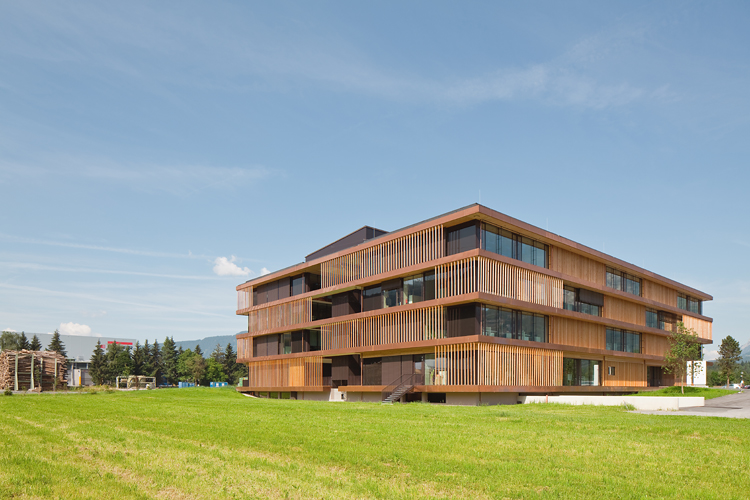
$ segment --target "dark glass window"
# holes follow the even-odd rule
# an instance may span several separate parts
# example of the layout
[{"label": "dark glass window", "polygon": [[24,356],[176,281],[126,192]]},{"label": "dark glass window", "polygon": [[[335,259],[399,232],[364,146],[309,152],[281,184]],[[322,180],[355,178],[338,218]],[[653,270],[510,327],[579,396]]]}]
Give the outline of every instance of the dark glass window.
[{"label": "dark glass window", "polygon": [[321,335],[320,330],[308,330],[309,340],[309,351],[317,351],[321,350]]},{"label": "dark glass window", "polygon": [[600,374],[599,376],[601,361],[581,359],[563,358],[563,386],[600,386]]},{"label": "dark glass window", "polygon": [[646,326],[653,328],[659,328],[658,315],[658,311],[648,308],[646,310]]},{"label": "dark glass window", "polygon": [[292,352],[292,336],[291,332],[287,333],[284,333],[282,336],[283,351],[281,352],[284,354],[291,354]]},{"label": "dark glass window", "polygon": [[481,234],[482,248],[488,251],[534,265],[547,268],[547,258],[548,246],[540,242],[534,240],[488,224],[482,224]]},{"label": "dark glass window", "polygon": [[582,294],[581,290],[568,286],[564,286],[563,295],[563,308],[569,310],[595,316],[601,316],[601,306],[590,302],[597,302],[603,305],[603,296],[595,292],[584,290],[587,294]]},{"label": "dark glass window", "polygon": [[383,300],[383,308],[393,307],[401,305],[399,298],[400,294],[398,289],[393,289],[389,290],[383,290],[382,294]]},{"label": "dark glass window", "polygon": [[539,342],[546,342],[548,334],[548,318],[542,315],[508,309],[489,306],[482,306],[482,335]]},{"label": "dark glass window", "polygon": [[678,294],[677,303],[678,308],[697,314],[702,314],[702,301],[686,295],[682,294]]},{"label": "dark glass window", "polygon": [[332,303],[329,301],[317,300],[313,300],[312,305],[312,317],[313,321],[332,318]]},{"label": "dark glass window", "polygon": [[363,311],[370,311],[377,310],[382,308],[382,297],[381,299],[382,290],[379,285],[373,287],[365,288],[363,295]]},{"label": "dark glass window", "polygon": [[424,300],[431,300],[435,299],[435,275],[434,271],[424,272]]},{"label": "dark glass window", "polygon": [[298,295],[304,293],[304,276],[300,276],[291,280],[291,295],[293,296]]},{"label": "dark glass window", "polygon": [[635,295],[641,296],[641,279],[633,275],[608,267],[606,269],[606,286],[618,290]]},{"label": "dark glass window", "polygon": [[477,237],[476,232],[477,230],[476,223],[470,223],[472,224],[461,228],[452,229],[448,230],[446,239],[447,243],[447,255],[452,255],[456,254],[477,248]]},{"label": "dark glass window", "polygon": [[421,275],[412,276],[404,278],[403,291],[403,298],[404,304],[410,304],[424,301],[424,276],[420,274]]},{"label": "dark glass window", "polygon": [[637,353],[641,353],[641,334],[636,332],[611,328],[607,328],[606,333],[606,349],[611,350],[624,352]]}]

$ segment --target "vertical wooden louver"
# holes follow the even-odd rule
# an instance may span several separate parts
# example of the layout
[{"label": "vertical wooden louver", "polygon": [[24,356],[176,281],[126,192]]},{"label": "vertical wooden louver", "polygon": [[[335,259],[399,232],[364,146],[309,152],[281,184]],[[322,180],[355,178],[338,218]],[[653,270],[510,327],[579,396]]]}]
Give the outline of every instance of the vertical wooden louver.
[{"label": "vertical wooden louver", "polygon": [[238,290],[237,293],[237,309],[238,313],[243,310],[252,307],[252,286],[248,289]]},{"label": "vertical wooden louver", "polygon": [[438,225],[433,227],[378,244],[331,259],[321,263],[321,286],[325,288],[338,285],[438,259],[444,256],[443,225]]},{"label": "vertical wooden louver", "polygon": [[471,257],[458,261],[436,266],[436,292],[438,298],[442,298],[476,292],[486,293],[552,307],[563,308],[563,283],[561,279],[547,275],[483,257]]},{"label": "vertical wooden louver", "polygon": [[309,357],[307,358],[300,358],[252,362],[248,363],[249,372],[248,379],[248,386],[264,388],[301,387],[321,387],[323,383],[322,370],[322,357]]},{"label": "vertical wooden louver", "polygon": [[312,299],[306,298],[278,304],[273,306],[259,306],[248,313],[248,333],[258,333],[269,329],[285,327],[308,322],[312,320]]},{"label": "vertical wooden louver", "polygon": [[443,338],[444,332],[445,317],[444,308],[440,306],[430,307],[405,311],[387,313],[369,317],[349,320],[321,326],[322,350],[393,344]]},{"label": "vertical wooden louver", "polygon": [[444,385],[529,386],[545,387],[562,385],[562,352],[547,349],[480,343],[435,346],[435,372],[434,385]]},{"label": "vertical wooden louver", "polygon": [[237,362],[242,362],[249,359],[253,357],[253,338],[252,337],[248,338],[243,338],[237,339]]}]

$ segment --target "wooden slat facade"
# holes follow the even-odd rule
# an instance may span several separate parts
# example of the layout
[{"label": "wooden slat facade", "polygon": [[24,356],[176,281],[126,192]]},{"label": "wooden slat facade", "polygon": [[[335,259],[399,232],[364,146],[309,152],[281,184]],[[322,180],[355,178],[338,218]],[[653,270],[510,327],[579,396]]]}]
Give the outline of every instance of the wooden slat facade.
[{"label": "wooden slat facade", "polygon": [[439,346],[435,346],[435,385],[474,385],[497,386],[557,386],[562,385],[562,351],[545,349],[482,343],[470,343]]},{"label": "wooden slat facade", "polygon": [[259,334],[271,329],[285,327],[308,322],[312,320],[312,299],[307,298],[291,301],[268,307],[264,306],[259,306],[248,313],[248,333],[255,334]]},{"label": "wooden slat facade", "polygon": [[603,317],[633,324],[634,325],[645,326],[645,320],[646,308],[644,305],[631,302],[615,297],[605,296],[604,297],[604,306],[602,312]]},{"label": "wooden slat facade", "polygon": [[692,329],[697,333],[700,338],[705,339],[712,340],[712,322],[707,321],[689,316],[684,314],[683,318],[683,322],[687,328]]},{"label": "wooden slat facade", "polygon": [[563,300],[563,283],[561,279],[484,257],[471,257],[440,265],[435,267],[436,293],[437,298],[443,298],[476,292],[480,292],[552,307],[562,308]]},{"label": "wooden slat facade", "polygon": [[641,334],[641,353],[643,354],[659,356],[663,356],[669,346],[669,339],[666,337],[648,334]]},{"label": "wooden slat facade", "polygon": [[249,387],[319,387],[323,386],[322,357],[299,358],[263,361],[248,362],[249,372],[248,383]]},{"label": "wooden slat facade", "polygon": [[253,338],[237,338],[237,361],[242,362],[249,359],[253,357]]},{"label": "wooden slat facade", "polygon": [[557,344],[602,349],[606,349],[606,330],[605,326],[587,322],[565,318],[555,317],[550,317],[549,334],[550,342]]},{"label": "wooden slat facade", "polygon": [[[647,387],[647,381],[646,365],[642,362],[634,363],[614,361],[607,359],[605,365],[602,376],[603,385],[620,387],[624,386],[629,387]],[[615,376],[608,375],[608,369],[611,365],[615,368]]]},{"label": "wooden slat facade", "polygon": [[601,285],[606,285],[606,266],[602,263],[556,246],[550,246],[550,269],[572,276]]},{"label": "wooden slat facade", "polygon": [[445,318],[445,309],[440,306],[429,307],[397,312],[388,312],[379,315],[349,320],[321,326],[321,345],[323,350],[394,344],[444,338]]},{"label": "wooden slat facade", "polygon": [[252,307],[253,286],[237,291],[237,312],[239,315],[243,311]]},{"label": "wooden slat facade", "polygon": [[430,228],[377,244],[326,261],[321,263],[321,280],[322,288],[334,286],[423,263],[438,259],[444,256],[443,225],[437,225]]},{"label": "wooden slat facade", "polygon": [[677,307],[677,291],[664,285],[656,283],[650,280],[644,279],[642,281],[642,296],[645,298],[674,307]]}]

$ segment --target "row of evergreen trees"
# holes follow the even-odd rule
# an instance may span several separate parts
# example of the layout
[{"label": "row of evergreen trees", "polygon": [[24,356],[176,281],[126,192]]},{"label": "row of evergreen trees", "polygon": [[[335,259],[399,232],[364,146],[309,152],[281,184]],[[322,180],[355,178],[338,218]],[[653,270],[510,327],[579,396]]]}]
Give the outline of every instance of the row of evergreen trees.
[{"label": "row of evergreen trees", "polygon": [[[40,351],[43,347],[37,336],[34,334],[30,342],[24,332],[19,333],[8,331],[3,331],[0,335],[0,351],[7,350],[18,351],[23,350]],[[46,351],[55,351],[67,357],[64,345],[61,341],[59,331],[56,329]]]},{"label": "row of evergreen trees", "polygon": [[198,344],[194,351],[190,349],[177,348],[173,338],[167,337],[161,347],[156,340],[150,345],[147,339],[143,347],[137,341],[134,348],[113,343],[104,348],[98,341],[92,356],[89,372],[95,385],[114,384],[118,376],[141,375],[156,377],[158,383],[173,385],[180,381],[194,382],[198,385],[206,385],[210,382],[226,382],[235,385],[239,379],[247,374],[247,366],[236,363],[236,354],[230,342],[223,350],[218,344],[208,358],[204,358],[201,348]]}]

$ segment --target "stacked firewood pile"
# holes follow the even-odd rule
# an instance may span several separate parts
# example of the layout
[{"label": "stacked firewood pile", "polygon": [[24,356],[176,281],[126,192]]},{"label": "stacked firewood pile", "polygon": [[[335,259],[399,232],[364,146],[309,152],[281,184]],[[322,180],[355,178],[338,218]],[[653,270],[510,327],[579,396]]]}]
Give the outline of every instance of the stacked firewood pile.
[{"label": "stacked firewood pile", "polygon": [[27,391],[31,389],[45,391],[49,391],[66,388],[66,359],[57,352],[21,350],[23,351],[3,351],[0,355],[0,389],[22,390]]}]

